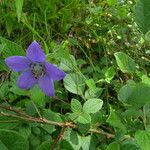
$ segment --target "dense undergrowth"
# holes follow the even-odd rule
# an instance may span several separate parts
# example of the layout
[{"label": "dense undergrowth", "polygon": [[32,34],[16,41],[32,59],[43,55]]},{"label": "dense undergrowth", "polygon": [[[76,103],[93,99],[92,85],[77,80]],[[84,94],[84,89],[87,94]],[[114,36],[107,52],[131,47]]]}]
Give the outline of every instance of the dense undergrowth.
[{"label": "dense undergrowth", "polygon": [[[150,27],[149,15],[150,4],[149,0],[70,0],[17,0],[13,1],[7,0],[0,0],[0,29],[1,33],[0,38],[0,150],[51,150],[55,149],[66,150],[149,150],[150,144],[150,80],[149,76],[150,66],[149,54],[150,54],[150,35],[149,31]],[[28,90],[22,90],[16,85],[19,74],[9,70],[5,63],[6,58],[12,56],[24,56],[27,47],[34,39],[40,44],[46,55],[47,62],[55,64],[67,74],[63,80],[55,82],[55,96],[51,97],[45,95],[37,85]]]}]

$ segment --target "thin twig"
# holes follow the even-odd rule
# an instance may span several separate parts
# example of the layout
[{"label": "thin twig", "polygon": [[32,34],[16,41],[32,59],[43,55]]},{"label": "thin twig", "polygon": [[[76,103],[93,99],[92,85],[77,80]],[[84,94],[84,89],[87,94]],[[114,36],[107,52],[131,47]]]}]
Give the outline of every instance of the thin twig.
[{"label": "thin twig", "polygon": [[89,129],[89,132],[100,134],[107,136],[107,138],[114,138],[116,136],[113,134],[107,133],[103,131],[94,129]]},{"label": "thin twig", "polygon": [[40,118],[42,118],[42,117],[39,111],[34,102],[35,101],[31,101],[36,111]]},{"label": "thin twig", "polygon": [[22,116],[27,117],[31,117],[20,110],[14,108],[10,106],[0,105],[0,108],[2,108],[6,110],[14,112]]},{"label": "thin twig", "polygon": [[63,137],[63,135],[66,129],[66,127],[63,127],[61,130],[61,131],[56,139],[53,143],[51,147],[50,146],[50,150],[54,150],[56,145],[58,144]]},{"label": "thin twig", "polygon": [[[58,126],[64,128],[72,128],[77,129],[77,126],[72,122],[57,122],[48,120],[45,118],[38,118],[30,116],[19,110],[15,109],[12,107],[8,106],[0,105],[0,108],[2,108],[6,110],[8,110],[12,112],[13,112],[17,113],[15,114],[6,113],[2,111],[0,113],[1,116],[5,116],[18,119],[20,120],[24,120],[32,122],[36,122],[38,123],[51,125]],[[89,132],[97,134],[101,134],[107,136],[107,138],[114,138],[115,136],[116,135],[112,134],[99,130],[93,129],[89,129]]]},{"label": "thin twig", "polygon": [[59,122],[51,121],[44,118],[38,118],[30,116],[30,117],[19,116],[14,114],[4,113],[5,112],[0,112],[0,115],[10,117],[19,119],[23,120],[27,120],[27,121],[40,123],[45,124],[57,126],[63,127],[76,128],[76,126],[71,122],[67,122],[63,123]]}]

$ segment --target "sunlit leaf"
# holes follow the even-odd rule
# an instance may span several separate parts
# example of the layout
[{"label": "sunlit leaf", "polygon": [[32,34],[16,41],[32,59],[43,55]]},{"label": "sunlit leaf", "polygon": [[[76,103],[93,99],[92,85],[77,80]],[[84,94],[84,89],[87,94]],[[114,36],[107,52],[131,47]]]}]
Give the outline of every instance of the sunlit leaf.
[{"label": "sunlit leaf", "polygon": [[83,77],[80,76],[80,75],[73,73],[72,74],[68,74],[64,79],[64,85],[66,89],[72,93],[80,95],[82,95],[85,87],[85,85]]},{"label": "sunlit leaf", "polygon": [[82,111],[82,107],[81,103],[77,100],[76,99],[72,99],[71,104],[71,110],[75,113],[79,113],[79,115]]},{"label": "sunlit leaf", "polygon": [[126,54],[122,52],[116,52],[115,55],[115,59],[116,57],[117,64],[122,72],[125,73],[134,73],[136,70],[136,65],[133,59]]},{"label": "sunlit leaf", "polygon": [[100,99],[92,98],[94,99],[90,99],[85,102],[83,106],[83,111],[87,113],[95,113],[101,109],[103,104],[103,101]]},{"label": "sunlit leaf", "polygon": [[145,34],[146,33],[150,30],[150,19],[149,21],[150,13],[149,9],[150,7],[150,1],[148,0],[138,0],[135,6],[135,18],[136,22],[140,28],[143,33]]}]

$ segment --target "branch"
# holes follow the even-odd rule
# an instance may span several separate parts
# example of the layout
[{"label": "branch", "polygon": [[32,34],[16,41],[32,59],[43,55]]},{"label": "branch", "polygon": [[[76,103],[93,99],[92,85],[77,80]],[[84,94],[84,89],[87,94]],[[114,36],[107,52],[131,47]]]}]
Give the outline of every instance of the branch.
[{"label": "branch", "polygon": [[[38,123],[51,125],[58,126],[64,128],[70,128],[77,129],[77,126],[72,122],[57,122],[48,120],[45,118],[38,118],[30,116],[19,110],[8,106],[0,105],[0,108],[2,108],[9,111],[17,113],[15,114],[5,113],[2,111],[0,113],[1,116],[4,116],[14,118],[21,120],[25,120],[27,121],[34,122]],[[93,129],[89,129],[89,132],[97,134],[101,134],[106,136],[108,138],[114,138],[115,136],[116,135],[112,134],[99,130]],[[17,114],[18,114],[19,115],[15,115]]]},{"label": "branch", "polygon": [[10,106],[8,106],[0,105],[0,108],[2,108],[6,110],[14,112],[25,117],[31,117],[20,110],[14,108]]},{"label": "branch", "polygon": [[55,148],[55,147],[63,137],[63,135],[66,129],[66,127],[63,127],[61,130],[61,131],[56,139],[53,143],[51,147],[51,150],[54,150]]}]

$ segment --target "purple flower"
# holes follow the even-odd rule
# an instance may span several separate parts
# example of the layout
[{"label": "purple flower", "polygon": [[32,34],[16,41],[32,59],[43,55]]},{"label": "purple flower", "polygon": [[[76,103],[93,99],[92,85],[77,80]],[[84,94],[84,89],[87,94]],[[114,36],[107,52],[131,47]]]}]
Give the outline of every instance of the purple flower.
[{"label": "purple flower", "polygon": [[45,61],[46,57],[44,53],[39,44],[35,41],[33,41],[29,46],[27,49],[26,57],[24,56],[12,56],[5,59],[5,61],[8,67],[12,70],[16,72],[22,72],[22,73],[19,78],[17,84],[19,88],[24,89],[28,89],[32,87],[36,84],[38,84],[42,91],[48,96],[54,96],[55,92],[54,91],[54,80],[60,80],[64,78],[66,74],[65,73],[65,72],[61,70],[57,67],[56,66]]}]

